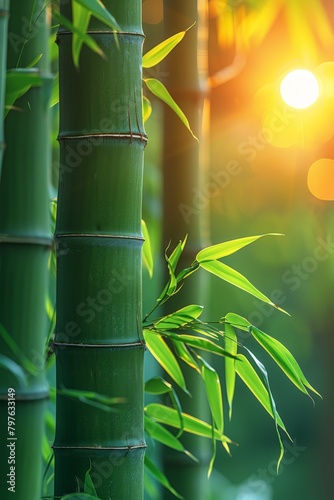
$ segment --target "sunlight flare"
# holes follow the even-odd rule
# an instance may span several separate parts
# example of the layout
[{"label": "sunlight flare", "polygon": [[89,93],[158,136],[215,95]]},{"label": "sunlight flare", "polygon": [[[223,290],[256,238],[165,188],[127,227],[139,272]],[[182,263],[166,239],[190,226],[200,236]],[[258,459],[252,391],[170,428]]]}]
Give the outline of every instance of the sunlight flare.
[{"label": "sunlight flare", "polygon": [[316,77],[311,71],[304,69],[296,69],[286,74],[281,83],[280,88],[281,97],[285,103],[294,108],[299,109],[307,108],[315,103],[319,96],[319,85]]}]

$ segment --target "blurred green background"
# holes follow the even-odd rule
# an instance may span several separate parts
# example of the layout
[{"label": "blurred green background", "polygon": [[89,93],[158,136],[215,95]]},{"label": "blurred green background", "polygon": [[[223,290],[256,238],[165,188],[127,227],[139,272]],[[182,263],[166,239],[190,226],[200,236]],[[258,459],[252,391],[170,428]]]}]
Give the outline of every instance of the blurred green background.
[{"label": "blurred green background", "polygon": [[[244,500],[319,499],[324,500],[332,498],[333,396],[331,385],[333,378],[333,354],[334,210],[333,201],[319,200],[309,191],[307,181],[309,169],[313,162],[321,158],[332,158],[334,149],[331,107],[322,110],[319,122],[328,124],[324,138],[319,139],[318,122],[300,132],[300,136],[286,145],[280,135],[263,135],[263,112],[266,103],[261,98],[261,89],[276,84],[287,69],[307,64],[314,68],[331,59],[334,49],[333,36],[324,43],[318,33],[311,37],[312,25],[309,13],[304,13],[311,25],[308,33],[297,24],[292,32],[282,4],[297,4],[271,0],[271,4],[282,9],[259,42],[248,49],[243,67],[236,76],[211,92],[210,166],[207,173],[208,181],[203,187],[202,205],[194,198],[195,210],[210,209],[210,235],[212,243],[245,236],[273,232],[282,233],[286,236],[264,239],[228,258],[227,263],[238,270],[289,313],[289,317],[259,302],[254,298],[214,278],[210,278],[210,291],[205,303],[206,317],[216,320],[232,310],[246,317],[258,327],[278,339],[291,350],[299,362],[306,376],[323,397],[314,402],[301,394],[279,371],[269,358],[261,354],[269,371],[272,388],[279,411],[295,444],[291,444],[278,476],[275,471],[279,451],[273,423],[257,402],[242,385],[238,383],[232,422],[226,424],[226,434],[240,445],[232,448],[232,458],[220,449],[213,477],[208,484],[208,499]],[[148,309],[159,292],[163,270],[161,235],[161,201],[162,121],[163,107],[153,100],[153,113],[146,125],[149,141],[146,152],[144,191],[144,216],[151,234],[157,264],[153,281],[144,273],[144,310]],[[160,1],[144,0],[144,27],[147,38],[145,51],[163,39],[162,5]],[[210,73],[233,63],[235,44],[219,45],[214,35],[218,25],[214,16],[210,14]],[[275,109],[283,129],[290,126],[293,116],[284,114],[278,100]],[[323,2],[329,25],[333,26],[333,8],[330,2]],[[228,173],[230,161],[236,162],[235,176]],[[250,339],[243,338],[243,342],[256,350]],[[146,369],[151,374],[154,369],[148,359]],[[163,66],[158,76],[163,78]],[[311,2],[305,8],[311,10]]]}]

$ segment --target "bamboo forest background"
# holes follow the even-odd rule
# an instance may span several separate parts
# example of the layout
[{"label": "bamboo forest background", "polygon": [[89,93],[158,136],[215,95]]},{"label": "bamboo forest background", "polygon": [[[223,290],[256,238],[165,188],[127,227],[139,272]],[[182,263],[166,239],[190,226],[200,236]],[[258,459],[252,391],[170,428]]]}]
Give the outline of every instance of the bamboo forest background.
[{"label": "bamboo forest background", "polygon": [[[171,306],[175,309],[190,303],[201,303],[205,308],[205,319],[216,319],[231,311],[236,311],[258,327],[278,339],[293,352],[307,377],[324,398],[314,404],[292,386],[269,357],[265,359],[280,414],[295,443],[284,440],[286,456],[277,475],[277,442],[272,421],[243,384],[237,385],[232,421],[226,419],[224,432],[239,445],[231,447],[232,457],[219,446],[211,479],[206,479],[212,450],[210,440],[185,440],[187,449],[201,459],[202,465],[180,461],[147,435],[148,453],[164,470],[175,489],[193,500],[273,500],[303,498],[307,500],[331,498],[334,437],[332,419],[334,402],[331,381],[333,377],[333,337],[334,221],[333,202],[316,198],[308,188],[308,173],[315,160],[334,157],[334,130],[332,119],[334,107],[333,89],[328,91],[332,100],[319,105],[318,115],[307,116],[301,134],[294,112],[286,112],[277,100],[269,109],[269,95],[283,73],[291,68],[306,65],[317,71],[324,62],[329,87],[334,88],[334,12],[330,0],[302,2],[286,0],[181,0],[143,0],[144,54],[167,37],[189,28],[183,39],[164,60],[154,67],[144,68],[143,78],[162,80],[185,113],[198,142],[176,116],[144,86],[144,94],[151,102],[152,112],[144,126],[149,139],[146,147],[143,186],[143,217],[149,230],[154,258],[153,278],[143,266],[143,317],[158,297],[166,277],[165,249],[171,239],[171,249],[188,233],[189,250],[181,257],[183,267],[191,264],[198,250],[205,245],[256,234],[283,233],[284,237],[267,239],[227,258],[229,262],[292,316],[287,316],[213,276],[198,276]],[[0,130],[1,154],[4,134],[6,144],[0,188],[1,276],[0,322],[9,325],[8,317],[14,318],[13,332],[38,330],[36,344],[13,337],[21,352],[35,352],[33,363],[39,367],[44,363],[44,346],[54,329],[55,261],[50,252],[50,233],[54,231],[60,158],[56,139],[59,132],[58,103],[48,109],[44,103],[57,101],[50,84],[50,73],[56,74],[58,53],[55,40],[59,19],[53,19],[52,35],[46,34],[45,18],[38,19],[38,33],[31,51],[23,51],[22,66],[26,68],[27,85],[33,84],[37,72],[28,68],[31,63],[38,68],[39,87],[29,89],[40,114],[26,124],[19,113],[12,110],[5,119],[5,131]],[[34,420],[30,428],[40,455],[32,449],[35,471],[30,478],[25,464],[20,464],[21,488],[30,488],[32,500],[42,495],[52,499],[53,485],[50,446],[54,441],[55,369],[48,365],[47,374],[51,392],[45,415],[45,434],[39,433],[41,413],[38,408],[45,405],[46,389],[44,377],[37,376],[25,358],[20,360],[28,374],[28,385],[17,406],[36,405],[37,418],[23,412],[19,426],[30,425],[25,415]],[[33,0],[25,2],[25,12],[19,10],[17,22],[25,25],[5,35],[7,0],[0,0],[0,66],[4,76],[6,37],[10,51],[18,42],[17,33],[27,36]],[[18,158],[20,141],[28,140],[24,131],[35,132],[38,137],[29,153],[29,170],[41,197],[18,182],[19,194],[11,191],[18,178],[24,178],[24,158]],[[29,248],[27,267],[33,275],[39,273],[39,287],[27,305],[24,301],[32,275],[16,269],[21,247]],[[147,475],[145,498],[155,500],[176,498]],[[162,373],[151,354],[145,353],[145,380]],[[14,304],[8,301],[13,276],[20,276],[22,296],[14,294]],[[211,418],[201,399],[196,399],[189,412],[198,410],[202,419]],[[5,331],[1,330],[1,355],[9,356],[14,347],[8,343]],[[135,136],[142,134],[140,119],[131,117]],[[270,128],[262,118],[274,115],[275,127]],[[8,369],[0,357],[0,372],[8,378]],[[12,379],[0,379],[0,395]],[[187,176],[178,178],[183,162],[187,162]],[[38,55],[49,51],[51,67]],[[43,312],[34,308],[37,303],[47,302]],[[49,164],[49,193],[44,165]],[[257,352],[246,335],[242,341]],[[219,363],[215,361],[215,368],[225,377]],[[7,466],[0,452],[1,470]],[[47,197],[52,200],[50,221]],[[49,143],[52,148],[52,158],[47,159]],[[23,233],[28,242],[16,241]],[[45,273],[49,275],[50,283],[47,291]],[[27,209],[36,198],[33,212]],[[51,132],[47,127],[48,118],[52,122]],[[0,92],[0,106],[6,97]],[[0,421],[1,433],[7,423]],[[17,213],[23,214],[18,226]],[[14,376],[25,378],[19,370]],[[75,71],[68,61],[68,71]]]}]

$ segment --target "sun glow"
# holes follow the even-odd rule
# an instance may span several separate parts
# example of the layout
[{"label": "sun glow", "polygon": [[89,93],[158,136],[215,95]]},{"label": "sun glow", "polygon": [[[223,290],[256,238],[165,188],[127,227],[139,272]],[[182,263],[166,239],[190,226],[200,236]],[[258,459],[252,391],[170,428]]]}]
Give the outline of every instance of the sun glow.
[{"label": "sun glow", "polygon": [[319,85],[315,76],[311,71],[303,69],[297,69],[286,74],[281,83],[280,88],[281,97],[286,104],[297,109],[303,109],[308,107],[315,103],[319,96]]}]

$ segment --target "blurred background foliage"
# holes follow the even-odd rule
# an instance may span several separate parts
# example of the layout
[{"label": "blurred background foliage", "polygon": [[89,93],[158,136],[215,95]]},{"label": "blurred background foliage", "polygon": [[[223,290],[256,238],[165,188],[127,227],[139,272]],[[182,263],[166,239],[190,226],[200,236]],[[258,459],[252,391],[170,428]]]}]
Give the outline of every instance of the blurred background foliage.
[{"label": "blurred background foliage", "polygon": [[[256,402],[239,383],[237,390],[234,415],[226,430],[227,435],[239,443],[230,459],[222,450],[208,488],[208,498],[233,500],[290,499],[302,498],[306,500],[331,498],[331,469],[334,435],[332,427],[333,399],[331,384],[333,377],[333,335],[334,219],[333,202],[317,199],[308,188],[308,171],[317,159],[333,157],[332,103],[319,104],[310,126],[294,129],[295,112],[285,112],[275,91],[284,72],[297,67],[307,67],[315,71],[334,54],[334,13],[331,1],[267,0],[232,1],[210,0],[209,5],[209,60],[211,91],[210,164],[202,193],[194,193],[194,211],[210,209],[210,235],[212,243],[245,236],[278,231],[286,236],[260,242],[229,258],[228,264],[235,266],[267,295],[274,297],[292,316],[287,317],[213,277],[210,282],[210,291],[205,304],[207,317],[216,319],[231,311],[237,312],[284,343],[296,356],[306,375],[323,396],[323,401],[317,400],[315,406],[284,379],[269,359],[265,359],[271,378],[271,383],[281,415],[297,447],[290,449],[278,477],[275,472],[277,445],[271,421]],[[156,257],[156,270],[152,281],[144,270],[144,311],[148,309],[160,291],[163,268],[161,233],[162,208],[161,203],[162,124],[163,106],[153,100],[153,112],[145,127],[150,139],[147,147],[144,187],[144,217],[149,228]],[[143,14],[146,51],[164,38],[162,0],[143,0]],[[164,81],[164,66],[158,65],[153,76]],[[270,128],[265,120],[275,115],[275,127]],[[310,124],[307,112],[299,118]],[[147,362],[146,372],[154,370]],[[231,161],[235,166],[232,176]]]}]

